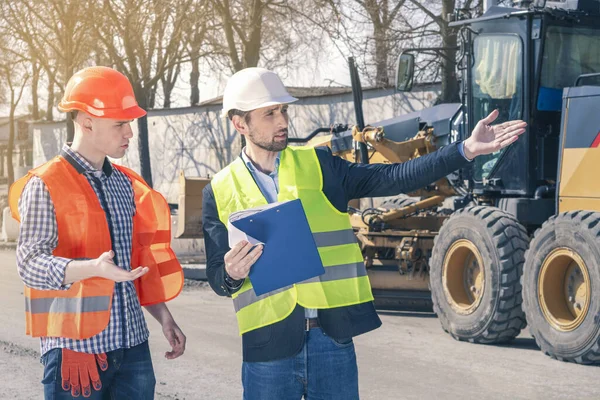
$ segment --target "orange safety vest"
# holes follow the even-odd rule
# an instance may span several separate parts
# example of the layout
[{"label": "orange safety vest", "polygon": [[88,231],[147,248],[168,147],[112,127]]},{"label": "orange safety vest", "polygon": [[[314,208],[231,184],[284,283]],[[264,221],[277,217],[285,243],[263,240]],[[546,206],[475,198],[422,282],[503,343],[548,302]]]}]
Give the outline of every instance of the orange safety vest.
[{"label": "orange safety vest", "polygon": [[[60,155],[33,170],[12,185],[9,192],[9,204],[13,218],[19,222],[18,201],[26,184],[33,175],[43,179],[54,205],[58,230],[58,244],[52,255],[73,259],[94,259],[112,248],[110,234],[105,214],[93,189],[84,175],[77,172],[71,164]],[[124,166],[112,165],[131,179],[134,193],[136,208],[133,224],[131,267],[148,266],[150,271],[134,282],[141,305],[150,305],[170,300],[179,294],[183,286],[183,270],[170,246],[171,234],[170,211],[167,202],[161,194],[151,189],[139,175]],[[102,278],[95,277],[73,283],[69,290],[41,290],[25,287],[26,309],[26,333],[34,337],[61,337],[73,339],[87,339],[99,333],[108,326],[115,282]]]}]

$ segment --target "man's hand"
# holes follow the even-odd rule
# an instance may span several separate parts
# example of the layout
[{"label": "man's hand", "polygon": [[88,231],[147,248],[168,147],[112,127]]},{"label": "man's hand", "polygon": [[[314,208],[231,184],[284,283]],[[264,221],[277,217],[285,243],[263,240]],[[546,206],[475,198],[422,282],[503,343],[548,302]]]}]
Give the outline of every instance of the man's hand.
[{"label": "man's hand", "polygon": [[165,358],[170,359],[174,359],[180,356],[184,353],[185,349],[186,341],[186,337],[176,323],[172,319],[168,322],[162,326],[164,334],[172,348],[172,351],[165,353]]},{"label": "man's hand", "polygon": [[263,249],[263,245],[257,245],[251,252],[252,244],[246,241],[242,241],[237,244],[228,252],[224,255],[225,269],[228,275],[235,280],[245,279],[248,275],[251,267],[258,259],[262,255]]},{"label": "man's hand", "polygon": [[173,349],[169,352],[165,352],[165,358],[170,359],[174,359],[182,355],[185,351],[186,337],[175,322],[173,317],[165,303],[159,303],[148,306],[145,306],[146,310],[158,321],[162,328],[164,335]]},{"label": "man's hand", "polygon": [[515,142],[522,133],[524,133],[527,123],[521,120],[508,121],[498,125],[490,126],[491,123],[496,120],[499,114],[498,110],[495,110],[485,118],[479,121],[475,127],[471,135],[464,143],[464,149],[465,155],[468,159],[472,159],[479,155],[489,154],[497,151]]},{"label": "man's hand", "polygon": [[149,269],[148,267],[138,267],[130,271],[127,271],[117,266],[113,261],[114,254],[112,250],[102,254],[102,255],[95,260],[95,266],[97,270],[96,276],[108,279],[117,282],[132,281],[139,278],[147,273]]},{"label": "man's hand", "polygon": [[139,267],[131,271],[127,271],[117,266],[113,261],[114,254],[112,250],[104,253],[96,259],[88,260],[72,260],[67,265],[63,279],[63,285],[69,284],[86,279],[94,277],[100,277],[117,282],[132,281],[139,278],[147,273],[149,269],[148,267]]}]

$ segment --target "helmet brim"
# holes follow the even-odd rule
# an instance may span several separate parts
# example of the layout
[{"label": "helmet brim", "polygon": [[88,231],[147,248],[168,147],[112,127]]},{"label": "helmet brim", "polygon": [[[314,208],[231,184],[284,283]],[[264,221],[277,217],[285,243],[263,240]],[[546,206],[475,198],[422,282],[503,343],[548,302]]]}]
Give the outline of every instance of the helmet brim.
[{"label": "helmet brim", "polygon": [[143,109],[137,105],[124,109],[96,109],[80,102],[73,101],[69,102],[60,101],[58,105],[58,109],[63,112],[80,111],[87,113],[96,118],[111,119],[128,120],[140,118],[146,115],[148,113]]}]

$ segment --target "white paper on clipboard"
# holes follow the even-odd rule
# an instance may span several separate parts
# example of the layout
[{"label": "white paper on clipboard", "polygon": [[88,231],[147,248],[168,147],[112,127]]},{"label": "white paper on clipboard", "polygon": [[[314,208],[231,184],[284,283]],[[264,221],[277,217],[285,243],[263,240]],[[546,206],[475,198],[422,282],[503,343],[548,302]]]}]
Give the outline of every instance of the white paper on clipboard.
[{"label": "white paper on clipboard", "polygon": [[229,247],[232,248],[237,244],[242,241],[247,241],[254,246],[264,243],[248,235],[234,226],[232,223],[238,219],[254,214],[260,211],[266,210],[275,207],[287,202],[275,202],[267,205],[257,207],[232,213],[229,217],[227,227],[228,231],[228,235]]},{"label": "white paper on clipboard", "polygon": [[232,248],[237,244],[242,241],[247,241],[254,246],[260,244],[265,244],[258,240],[248,235],[237,228],[229,221],[227,226],[228,232],[229,247]]}]

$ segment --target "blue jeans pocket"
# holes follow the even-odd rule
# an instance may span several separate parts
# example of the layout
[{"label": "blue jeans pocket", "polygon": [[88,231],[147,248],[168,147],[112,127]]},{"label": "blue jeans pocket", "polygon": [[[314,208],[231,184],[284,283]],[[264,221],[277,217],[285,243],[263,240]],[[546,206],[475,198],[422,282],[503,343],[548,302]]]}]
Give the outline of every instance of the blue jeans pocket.
[{"label": "blue jeans pocket", "polygon": [[327,335],[325,334],[327,333],[323,332],[323,335],[329,338],[334,345],[338,347],[343,348],[351,346],[353,344],[353,340],[352,337],[347,338],[343,338],[337,339]]},{"label": "blue jeans pocket", "polygon": [[47,351],[41,358],[41,362],[44,366],[44,374],[41,383],[45,385],[56,383],[58,378],[58,374],[60,369],[61,349],[58,348]]}]

